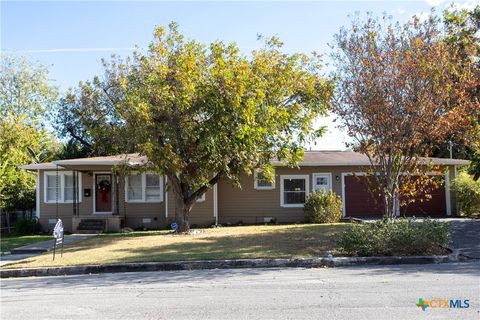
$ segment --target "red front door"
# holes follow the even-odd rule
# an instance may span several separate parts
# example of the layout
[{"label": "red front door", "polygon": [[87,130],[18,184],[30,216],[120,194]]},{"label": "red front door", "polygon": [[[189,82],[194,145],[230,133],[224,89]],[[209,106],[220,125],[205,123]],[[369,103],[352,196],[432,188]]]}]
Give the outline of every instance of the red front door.
[{"label": "red front door", "polygon": [[95,212],[112,212],[112,174],[95,174]]}]

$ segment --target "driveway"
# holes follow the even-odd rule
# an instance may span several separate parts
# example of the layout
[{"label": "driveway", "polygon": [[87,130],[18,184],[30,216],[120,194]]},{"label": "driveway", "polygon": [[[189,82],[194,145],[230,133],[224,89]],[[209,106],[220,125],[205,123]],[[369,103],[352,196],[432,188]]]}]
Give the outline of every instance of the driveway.
[{"label": "driveway", "polygon": [[480,220],[466,219],[455,219],[450,222],[450,227],[452,240],[451,243],[452,248],[456,249],[460,249],[462,253],[470,257],[480,259]]},{"label": "driveway", "polygon": [[[454,263],[435,265],[413,265],[379,266],[320,269],[255,269],[209,270],[106,274],[94,275],[1,279],[1,318],[13,320],[20,319],[116,319],[328,319],[403,319],[480,319],[479,276],[480,260],[466,263]],[[470,307],[465,309],[428,309],[424,311],[416,306],[419,299],[470,299]]]}]

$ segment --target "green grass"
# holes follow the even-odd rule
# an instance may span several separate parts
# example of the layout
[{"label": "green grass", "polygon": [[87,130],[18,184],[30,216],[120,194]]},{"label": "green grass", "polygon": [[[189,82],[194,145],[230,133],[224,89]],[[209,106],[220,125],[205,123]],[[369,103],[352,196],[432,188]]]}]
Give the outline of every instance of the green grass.
[{"label": "green grass", "polygon": [[1,249],[0,251],[5,252],[10,251],[15,248],[19,247],[33,243],[48,240],[52,240],[53,238],[52,236],[46,235],[11,235],[7,236],[2,236],[0,239],[0,245]]},{"label": "green grass", "polygon": [[338,249],[336,241],[340,233],[346,228],[348,224],[307,224],[303,225],[273,225],[230,227],[200,229],[199,234],[178,235],[163,231],[146,232],[122,234],[103,234],[90,239],[65,246],[63,257],[52,261],[51,254],[46,254],[30,258],[5,266],[5,268],[36,267],[64,266],[94,264],[104,264],[130,262],[142,262],[221,259],[272,258],[292,258],[317,257]]}]

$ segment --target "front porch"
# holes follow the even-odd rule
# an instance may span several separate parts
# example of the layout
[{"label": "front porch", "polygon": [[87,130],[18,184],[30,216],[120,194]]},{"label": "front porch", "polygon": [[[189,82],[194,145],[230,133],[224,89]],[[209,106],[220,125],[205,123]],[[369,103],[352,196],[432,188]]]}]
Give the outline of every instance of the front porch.
[{"label": "front porch", "polygon": [[71,231],[74,233],[89,233],[118,232],[125,226],[126,206],[122,205],[125,197],[123,185],[119,174],[115,172],[111,167],[99,166],[89,169],[84,166],[73,165],[65,166],[62,167],[72,173],[72,199],[71,204],[65,204],[67,211],[68,206],[71,205]]}]

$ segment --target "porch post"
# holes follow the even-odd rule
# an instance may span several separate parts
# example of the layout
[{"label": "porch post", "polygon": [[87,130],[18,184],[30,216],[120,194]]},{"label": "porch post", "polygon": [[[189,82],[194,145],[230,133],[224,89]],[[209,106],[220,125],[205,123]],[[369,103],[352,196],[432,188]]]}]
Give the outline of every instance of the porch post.
[{"label": "porch post", "polygon": [[114,173],[115,185],[115,215],[119,215],[119,178],[117,172]]},{"label": "porch post", "polygon": [[72,171],[73,185],[73,195],[72,210],[73,216],[74,218],[77,214],[77,175],[76,176],[77,172],[74,170]]}]

